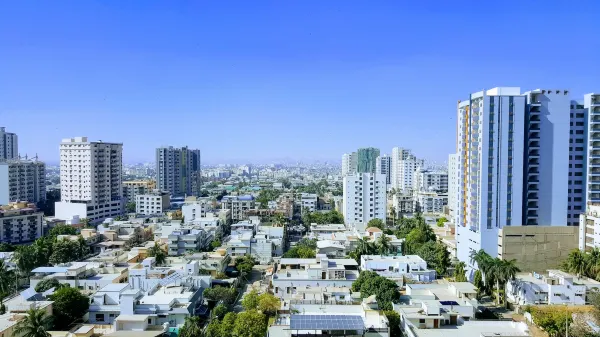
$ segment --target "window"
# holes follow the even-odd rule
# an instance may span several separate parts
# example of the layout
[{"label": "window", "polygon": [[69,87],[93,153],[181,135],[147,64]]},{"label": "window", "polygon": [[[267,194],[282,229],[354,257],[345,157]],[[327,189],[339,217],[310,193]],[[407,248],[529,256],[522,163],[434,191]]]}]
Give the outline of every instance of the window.
[{"label": "window", "polygon": [[425,319],[419,319],[419,323],[425,323]]},{"label": "window", "polygon": [[96,321],[100,322],[104,322],[104,314],[96,314],[95,319],[96,317]]},{"label": "window", "polygon": [[151,318],[148,318],[148,324],[151,324]]}]

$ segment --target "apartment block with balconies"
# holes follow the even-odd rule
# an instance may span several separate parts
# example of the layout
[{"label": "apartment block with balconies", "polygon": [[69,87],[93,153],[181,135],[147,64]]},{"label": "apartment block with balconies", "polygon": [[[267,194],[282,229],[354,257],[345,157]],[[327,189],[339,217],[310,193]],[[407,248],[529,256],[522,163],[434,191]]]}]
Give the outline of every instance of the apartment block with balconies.
[{"label": "apartment block with balconies", "polygon": [[0,207],[0,242],[4,242],[14,244],[20,244],[33,241],[43,235],[43,212],[37,210],[35,204],[23,202],[14,202]]},{"label": "apartment block with balconies", "polygon": [[30,160],[24,159],[12,159],[4,162],[0,162],[0,205],[18,201],[25,201],[37,203],[46,199],[46,187],[45,164],[37,159]]}]

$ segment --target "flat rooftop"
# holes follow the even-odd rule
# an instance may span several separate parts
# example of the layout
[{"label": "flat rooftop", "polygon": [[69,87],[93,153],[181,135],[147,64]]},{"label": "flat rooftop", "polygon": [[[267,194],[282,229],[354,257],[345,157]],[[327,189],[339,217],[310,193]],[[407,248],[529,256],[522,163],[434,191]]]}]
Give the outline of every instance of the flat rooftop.
[{"label": "flat rooftop", "polygon": [[457,326],[442,325],[437,329],[420,329],[414,326],[413,330],[418,337],[446,337],[450,336],[473,337],[528,337],[530,336],[528,328],[526,324],[521,322],[501,321],[465,321],[463,325]]}]

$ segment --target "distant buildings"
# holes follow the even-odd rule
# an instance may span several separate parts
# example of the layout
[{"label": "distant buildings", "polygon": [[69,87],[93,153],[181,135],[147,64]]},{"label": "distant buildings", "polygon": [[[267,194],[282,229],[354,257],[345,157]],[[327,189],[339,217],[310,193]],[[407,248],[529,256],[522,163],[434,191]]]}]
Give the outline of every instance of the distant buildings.
[{"label": "distant buildings", "polygon": [[355,152],[351,153],[342,155],[342,176],[345,176],[349,174],[360,173],[376,173],[377,163],[377,159],[380,155],[380,150],[376,148],[368,147],[370,148],[360,148]]},{"label": "distant buildings", "polygon": [[135,200],[136,206],[136,213],[143,215],[152,215],[161,214],[167,210],[170,206],[170,197],[169,192],[163,191],[155,190],[149,193],[137,195]]},{"label": "distant buildings", "polygon": [[0,205],[0,242],[4,242],[14,244],[20,244],[33,241],[43,235],[43,212],[37,210],[35,204],[23,202],[18,203],[11,203],[5,206]]},{"label": "distant buildings", "polygon": [[18,148],[18,138],[16,134],[7,132],[5,131],[5,127],[0,127],[0,161],[10,159],[18,159],[19,155]]},{"label": "distant buildings", "polygon": [[364,173],[358,173],[345,176],[343,182],[343,211],[344,219],[347,224],[358,223],[367,223],[372,219],[380,219],[385,222],[387,211],[386,186],[385,178],[382,174]]},{"label": "distant buildings", "polygon": [[424,162],[422,159],[418,159],[407,149],[396,147],[392,149],[391,164],[390,163],[391,171],[391,187],[398,191],[405,193],[409,193],[413,187],[413,180],[414,172],[419,168],[424,166]]},{"label": "distant buildings", "polygon": [[423,168],[419,168],[414,172],[413,179],[413,191],[420,192],[429,192],[448,193],[448,172],[437,170],[427,169]]},{"label": "distant buildings", "polygon": [[124,211],[124,199],[122,193],[122,153],[123,145],[119,143],[92,142],[86,137],[77,137],[63,140],[60,145],[60,166],[61,200],[55,204],[55,216],[60,219],[68,220],[76,217],[89,219],[92,223],[99,222],[106,218],[121,215]]},{"label": "distant buildings", "polygon": [[452,220],[456,219],[456,213],[458,210],[458,190],[459,186],[458,155],[456,154],[450,154],[448,162],[448,206],[450,215]]},{"label": "distant buildings", "polygon": [[37,203],[46,199],[46,177],[45,164],[37,159],[33,160],[10,159],[4,162],[0,162],[0,205],[6,204],[10,202],[21,201],[25,201]]},{"label": "distant buildings", "polygon": [[354,152],[347,154],[343,154],[342,159],[342,176],[345,176],[349,174],[355,173],[357,169],[357,157],[356,152]]},{"label": "distant buildings", "polygon": [[175,196],[186,196],[199,195],[201,184],[201,157],[200,150],[193,150],[186,147],[179,148],[167,147],[156,148],[156,180],[157,188],[161,190],[168,191]]},{"label": "distant buildings", "polygon": [[384,277],[403,284],[404,280],[408,280],[420,282],[433,282],[436,278],[436,271],[428,268],[426,261],[417,255],[397,256],[367,255],[362,255],[360,267],[362,271],[373,271]]}]

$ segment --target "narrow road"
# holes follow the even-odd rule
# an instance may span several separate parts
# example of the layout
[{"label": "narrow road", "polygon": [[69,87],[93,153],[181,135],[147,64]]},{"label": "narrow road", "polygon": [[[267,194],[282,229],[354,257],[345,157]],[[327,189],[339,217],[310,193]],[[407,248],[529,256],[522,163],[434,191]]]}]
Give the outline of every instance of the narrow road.
[{"label": "narrow road", "polygon": [[244,283],[239,294],[237,299],[234,305],[234,312],[239,313],[237,312],[245,311],[241,304],[242,299],[245,294],[251,291],[251,285],[255,282],[261,280],[263,271],[267,266],[256,265],[254,266],[250,275],[248,275],[248,281]]}]

